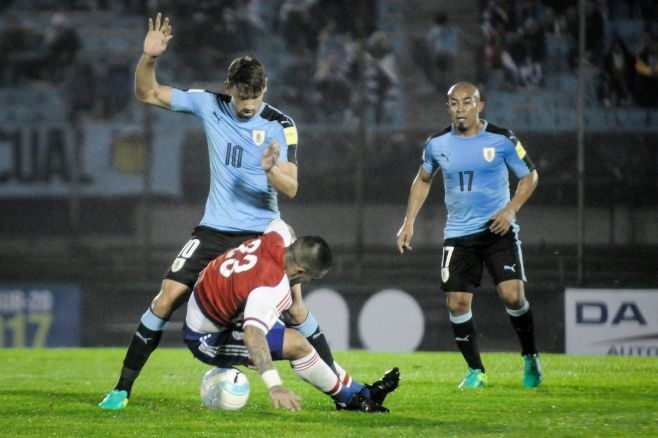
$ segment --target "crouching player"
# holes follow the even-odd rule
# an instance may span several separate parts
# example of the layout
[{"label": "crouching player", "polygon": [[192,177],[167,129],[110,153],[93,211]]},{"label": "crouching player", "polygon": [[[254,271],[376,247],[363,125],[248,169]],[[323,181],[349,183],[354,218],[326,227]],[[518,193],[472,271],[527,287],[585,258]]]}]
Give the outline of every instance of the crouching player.
[{"label": "crouching player", "polygon": [[[184,339],[194,356],[205,363],[220,367],[251,365],[257,369],[266,385],[274,407],[296,411],[301,409],[300,399],[283,385],[280,377],[273,365],[273,360],[288,360],[297,375],[333,399],[338,409],[354,410],[374,413],[389,411],[382,404],[386,396],[397,388],[399,381],[398,368],[391,370],[380,380],[370,385],[362,385],[352,379],[342,379],[321,358],[305,337],[296,330],[286,328],[281,319],[282,315],[292,304],[291,284],[309,282],[323,277],[331,268],[332,256],[328,244],[321,237],[307,236],[295,240],[289,227],[277,218],[268,227],[263,236],[248,241],[214,259],[200,274],[188,303],[186,319],[183,328]],[[345,372],[338,367],[344,377]]]}]

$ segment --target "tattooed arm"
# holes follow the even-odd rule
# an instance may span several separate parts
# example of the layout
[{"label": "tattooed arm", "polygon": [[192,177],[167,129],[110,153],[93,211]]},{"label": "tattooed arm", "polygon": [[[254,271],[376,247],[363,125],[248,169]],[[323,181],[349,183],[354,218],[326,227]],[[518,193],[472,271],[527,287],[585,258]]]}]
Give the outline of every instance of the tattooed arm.
[{"label": "tattooed arm", "polygon": [[294,411],[301,410],[300,401],[298,397],[291,391],[283,386],[277,371],[274,367],[271,357],[271,353],[264,332],[258,328],[250,325],[244,328],[244,342],[249,352],[251,361],[261,375],[268,389],[269,395],[275,408],[282,408]]}]

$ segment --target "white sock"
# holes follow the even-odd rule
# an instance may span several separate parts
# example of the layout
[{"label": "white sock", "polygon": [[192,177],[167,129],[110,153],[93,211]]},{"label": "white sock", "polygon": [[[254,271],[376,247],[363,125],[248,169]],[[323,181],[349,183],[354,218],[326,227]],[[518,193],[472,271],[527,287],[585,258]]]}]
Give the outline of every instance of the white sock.
[{"label": "white sock", "polygon": [[334,362],[334,366],[338,374],[338,376],[340,380],[345,386],[350,387],[352,383],[352,379],[348,372],[341,367],[335,360]]},{"label": "white sock", "polygon": [[321,391],[333,397],[337,396],[343,388],[342,383],[327,364],[321,360],[314,348],[310,354],[303,358],[290,361],[293,371],[302,379],[308,382]]}]

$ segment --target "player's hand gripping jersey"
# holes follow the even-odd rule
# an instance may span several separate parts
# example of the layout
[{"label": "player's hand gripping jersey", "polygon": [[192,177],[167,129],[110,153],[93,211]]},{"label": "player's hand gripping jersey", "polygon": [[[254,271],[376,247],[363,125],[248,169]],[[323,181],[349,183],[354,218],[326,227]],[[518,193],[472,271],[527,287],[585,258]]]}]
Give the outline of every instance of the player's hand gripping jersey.
[{"label": "player's hand gripping jersey", "polygon": [[213,333],[224,329],[252,325],[267,333],[279,318],[282,312],[291,306],[292,300],[289,281],[284,268],[284,251],[293,239],[287,225],[282,220],[275,220],[268,227],[264,235],[259,238],[250,240],[236,248],[230,250],[215,259],[202,271],[194,288],[193,296],[188,303],[188,312],[186,323],[191,330],[198,332]]},{"label": "player's hand gripping jersey", "polygon": [[261,156],[264,150],[273,139],[281,145],[280,161],[288,161],[296,164],[297,130],[292,119],[264,102],[251,119],[241,119],[235,113],[230,96],[201,90],[191,90],[185,91],[173,89],[170,109],[174,111],[192,113],[202,122],[209,148],[211,180],[209,194],[201,224],[221,231],[251,231],[262,232],[272,220],[279,217],[277,192],[268,182],[267,177],[261,166]]},{"label": "player's hand gripping jersey", "polygon": [[[477,233],[486,229],[491,216],[506,206],[510,200],[508,167],[519,178],[523,178],[533,170],[534,166],[521,143],[511,131],[494,126],[485,121],[481,133],[471,137],[457,136],[451,126],[428,139],[424,148],[422,168],[433,175],[439,168],[443,175],[447,213],[447,220],[444,232],[444,238],[458,237]],[[515,222],[512,227],[518,228]]]}]

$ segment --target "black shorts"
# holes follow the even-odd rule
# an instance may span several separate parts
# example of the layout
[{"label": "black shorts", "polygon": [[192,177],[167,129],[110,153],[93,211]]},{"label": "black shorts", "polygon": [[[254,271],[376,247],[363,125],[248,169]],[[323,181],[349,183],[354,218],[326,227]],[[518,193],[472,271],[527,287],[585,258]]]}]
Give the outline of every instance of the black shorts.
[{"label": "black shorts", "polygon": [[217,230],[204,226],[197,226],[191,235],[191,239],[185,244],[166,273],[165,278],[187,285],[191,289],[192,289],[201,270],[207,266],[212,260],[226,251],[238,246],[247,240],[261,236],[262,233],[253,231],[239,232],[230,232]]},{"label": "black shorts", "polygon": [[442,289],[447,292],[474,292],[475,288],[479,286],[482,278],[483,264],[485,264],[496,285],[503,281],[514,279],[526,281],[521,250],[521,243],[514,228],[510,228],[508,232],[502,236],[495,234],[488,230],[474,234],[445,240],[443,248],[441,266]]}]

